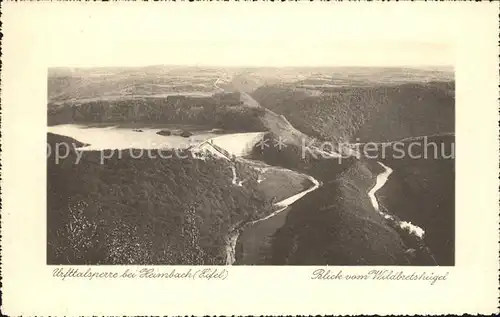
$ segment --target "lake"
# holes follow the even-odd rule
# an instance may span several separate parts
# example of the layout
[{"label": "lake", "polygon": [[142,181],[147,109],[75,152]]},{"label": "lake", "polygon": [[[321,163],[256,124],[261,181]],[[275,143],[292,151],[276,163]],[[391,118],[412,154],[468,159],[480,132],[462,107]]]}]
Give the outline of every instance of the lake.
[{"label": "lake", "polygon": [[[163,149],[170,148],[183,149],[221,135],[221,131],[206,127],[190,125],[162,124],[148,124],[135,123],[131,124],[66,124],[51,126],[48,127],[48,132],[61,135],[67,136],[89,145],[81,148],[81,150],[125,149],[131,148],[152,149]],[[168,130],[173,134],[169,136],[164,136],[156,133],[162,130]],[[184,131],[189,131],[193,135],[189,137],[184,137],[177,135]]]}]

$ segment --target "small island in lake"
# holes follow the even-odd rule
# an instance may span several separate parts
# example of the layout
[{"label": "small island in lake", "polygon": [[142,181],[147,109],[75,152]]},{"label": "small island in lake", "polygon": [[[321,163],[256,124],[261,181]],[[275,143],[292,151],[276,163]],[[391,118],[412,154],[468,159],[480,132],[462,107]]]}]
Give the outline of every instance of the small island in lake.
[{"label": "small island in lake", "polygon": [[166,136],[170,136],[172,134],[171,131],[167,130],[160,130],[162,131],[158,131],[157,134],[159,135]]}]

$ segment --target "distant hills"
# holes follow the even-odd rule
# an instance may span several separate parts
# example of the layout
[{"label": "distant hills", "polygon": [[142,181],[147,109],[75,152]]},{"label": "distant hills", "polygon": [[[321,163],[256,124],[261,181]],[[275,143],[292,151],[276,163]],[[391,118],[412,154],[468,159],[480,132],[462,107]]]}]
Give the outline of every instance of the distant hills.
[{"label": "distant hills", "polygon": [[[152,66],[143,68],[53,69],[49,70],[49,108],[48,119],[49,125],[62,123],[83,122],[142,122],[183,123],[212,125],[216,128],[229,128],[244,131],[277,131],[268,129],[274,120],[268,120],[275,115],[282,115],[297,130],[304,134],[323,140],[339,142],[380,142],[445,132],[454,132],[454,88],[453,74],[442,70],[427,69],[421,70],[406,68],[362,68],[350,67],[328,68],[299,68],[225,69],[185,67]],[[218,83],[231,93],[221,92],[216,83],[222,78],[231,78],[229,83]],[[248,98],[254,98],[264,109],[246,105]]]},{"label": "distant hills", "polygon": [[322,90],[320,95],[312,96],[305,91],[288,86],[268,86],[260,87],[251,94],[260,104],[278,114],[284,115],[290,122],[294,126],[305,133],[320,139],[338,142],[366,142],[370,141],[379,142],[401,139],[407,137],[426,135],[454,131],[454,82],[428,82],[384,85],[378,84],[366,87],[350,87],[316,88]]}]

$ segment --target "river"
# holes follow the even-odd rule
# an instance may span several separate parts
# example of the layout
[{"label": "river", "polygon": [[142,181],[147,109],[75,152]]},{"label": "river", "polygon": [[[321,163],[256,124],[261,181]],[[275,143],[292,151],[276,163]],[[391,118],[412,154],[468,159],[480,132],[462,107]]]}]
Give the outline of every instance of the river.
[{"label": "river", "polygon": [[376,178],[376,183],[368,193],[369,196],[374,209],[386,219],[391,221],[401,228],[407,230],[411,234],[415,236],[420,239],[423,239],[425,232],[422,228],[409,222],[396,219],[391,215],[381,210],[379,202],[376,196],[377,191],[381,189],[385,185],[388,180],[390,175],[393,173],[393,169],[380,162],[377,163],[384,168],[384,171],[378,174]]},{"label": "river", "polygon": [[[289,206],[309,193],[320,187],[320,182],[309,175],[302,174],[310,180],[312,186],[305,190],[292,196],[278,202],[273,205],[279,209],[266,216],[257,220],[248,223],[231,233],[232,243],[230,252],[233,254],[228,257],[227,265],[235,264],[244,265],[259,264],[260,254],[269,248],[268,239],[272,235],[285,224],[287,215],[290,210]],[[236,255],[236,248],[238,244],[241,246],[241,254],[237,259]]]},{"label": "river", "polygon": [[393,170],[389,167],[380,162],[377,163],[382,166],[384,169],[384,171],[377,175],[375,184],[372,188],[368,193],[369,196],[372,204],[374,208],[377,212],[380,212],[380,208],[379,203],[375,195],[378,190],[384,186],[387,181]]}]

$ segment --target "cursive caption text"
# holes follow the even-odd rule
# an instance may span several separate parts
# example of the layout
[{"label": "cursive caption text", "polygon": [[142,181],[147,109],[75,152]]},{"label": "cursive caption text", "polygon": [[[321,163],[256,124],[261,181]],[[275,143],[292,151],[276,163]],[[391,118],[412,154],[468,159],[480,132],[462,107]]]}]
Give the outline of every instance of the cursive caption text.
[{"label": "cursive caption text", "polygon": [[86,279],[90,280],[97,279],[170,279],[186,279],[217,280],[225,280],[228,276],[228,270],[226,269],[211,268],[189,269],[182,270],[176,269],[142,268],[136,269],[129,269],[105,271],[92,268],[81,269],[77,268],[57,268],[53,270],[53,277],[63,280],[72,279]]},{"label": "cursive caption text", "polygon": [[317,269],[312,272],[311,280],[350,280],[354,281],[367,280],[376,280],[381,281],[385,280],[392,281],[426,281],[430,282],[430,285],[434,285],[438,281],[444,281],[448,278],[449,272],[447,272],[440,274],[433,272],[405,272],[402,270],[372,269],[364,273],[347,273],[340,270],[337,271],[333,270]]}]

